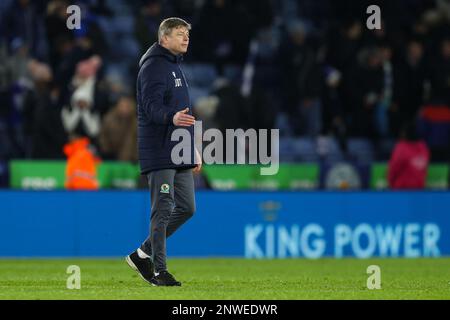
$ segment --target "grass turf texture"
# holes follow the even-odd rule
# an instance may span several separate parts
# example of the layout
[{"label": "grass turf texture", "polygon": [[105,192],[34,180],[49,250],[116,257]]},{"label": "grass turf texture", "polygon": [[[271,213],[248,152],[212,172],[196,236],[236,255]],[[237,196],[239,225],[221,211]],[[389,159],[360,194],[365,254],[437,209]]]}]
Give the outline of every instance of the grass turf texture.
[{"label": "grass turf texture", "polygon": [[[40,259],[20,260],[0,259],[0,299],[195,299],[378,299],[450,299],[450,257],[437,259],[372,259],[368,260],[346,259],[322,259],[316,260],[296,259],[274,260],[218,259],[169,259],[169,270],[183,283],[183,287],[173,288],[153,287],[145,283],[126,263],[123,259]],[[366,286],[368,275],[365,270],[372,263],[381,267],[382,290],[368,290]],[[67,277],[66,270],[69,265],[78,265],[81,269],[81,290],[70,290],[66,288]]]}]

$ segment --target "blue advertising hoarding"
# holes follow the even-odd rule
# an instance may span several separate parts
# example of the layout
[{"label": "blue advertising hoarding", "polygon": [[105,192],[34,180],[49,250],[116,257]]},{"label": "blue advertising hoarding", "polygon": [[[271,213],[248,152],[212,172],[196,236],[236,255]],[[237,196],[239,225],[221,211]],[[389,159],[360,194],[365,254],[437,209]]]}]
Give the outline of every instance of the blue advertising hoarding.
[{"label": "blue advertising hoarding", "polygon": [[[212,192],[204,191],[196,193],[197,211],[193,218],[168,240],[169,255],[194,257],[217,256],[231,256],[253,258],[281,258],[302,257],[309,258],[332,257],[434,257],[450,255],[450,192]],[[149,219],[149,194],[144,191],[109,191],[87,192],[49,191],[2,191],[0,195],[0,257],[124,256],[136,248],[147,236]]]}]

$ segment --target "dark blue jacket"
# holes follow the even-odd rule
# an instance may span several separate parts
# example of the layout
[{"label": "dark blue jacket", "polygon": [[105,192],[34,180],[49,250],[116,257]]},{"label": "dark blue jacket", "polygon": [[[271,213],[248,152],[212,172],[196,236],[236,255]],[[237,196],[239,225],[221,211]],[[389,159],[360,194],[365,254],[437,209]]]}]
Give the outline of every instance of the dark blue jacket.
[{"label": "dark blue jacket", "polygon": [[[188,85],[180,66],[182,55],[177,56],[155,42],[143,56],[138,64],[140,68],[137,81],[138,140],[140,168],[142,175],[154,170],[173,168],[194,168],[194,140],[193,127],[177,127],[173,123],[173,117],[175,113],[189,107],[189,114],[193,114],[188,91]],[[171,140],[172,132],[178,128],[189,130],[191,141],[191,160],[189,164],[174,164],[171,159],[172,148],[180,142]]]}]

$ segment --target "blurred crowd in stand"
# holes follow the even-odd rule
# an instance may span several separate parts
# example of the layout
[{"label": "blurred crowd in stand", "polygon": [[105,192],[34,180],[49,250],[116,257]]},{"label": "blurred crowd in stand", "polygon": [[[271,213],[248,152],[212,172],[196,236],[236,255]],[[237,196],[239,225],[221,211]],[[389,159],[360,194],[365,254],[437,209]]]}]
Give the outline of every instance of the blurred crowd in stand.
[{"label": "blurred crowd in stand", "polygon": [[[32,159],[64,159],[63,146],[75,138],[88,137],[102,159],[136,161],[136,128],[135,81],[139,58],[157,38],[157,30],[162,19],[172,16],[182,17],[192,24],[189,53],[184,57],[183,69],[190,84],[191,97],[197,119],[202,120],[204,128],[279,128],[282,141],[313,141],[314,151],[319,155],[334,152],[345,156],[354,141],[359,141],[372,150],[373,160],[388,160],[398,137],[405,126],[412,129],[431,152],[431,161],[444,162],[450,159],[450,2],[443,0],[388,0],[384,1],[324,0],[159,0],[134,1],[69,0],[2,0],[0,4],[0,160],[23,158]],[[368,30],[366,8],[373,3],[380,6],[382,21],[381,29]],[[67,7],[73,3],[81,8],[81,29],[67,29]],[[281,160],[303,161],[305,151],[301,148],[291,157],[292,149],[280,146]]]}]

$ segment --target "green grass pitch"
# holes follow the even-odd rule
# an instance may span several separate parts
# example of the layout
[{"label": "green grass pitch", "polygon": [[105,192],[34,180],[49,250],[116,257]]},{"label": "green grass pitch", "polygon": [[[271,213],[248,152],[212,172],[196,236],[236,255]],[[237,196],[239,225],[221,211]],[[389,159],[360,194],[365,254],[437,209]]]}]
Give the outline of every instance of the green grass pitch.
[{"label": "green grass pitch", "polygon": [[[450,258],[428,259],[370,259],[366,260],[348,259],[325,259],[313,260],[299,259],[265,260],[227,259],[218,258],[204,259],[184,259],[174,258],[169,260],[169,270],[183,283],[183,287],[171,288],[153,287],[147,284],[121,259],[0,259],[0,299],[195,299],[350,299],[450,299]],[[368,275],[365,271],[369,265],[378,265],[381,269],[381,290],[369,290],[366,286]],[[69,265],[78,265],[81,269],[81,290],[68,290],[65,283],[70,275],[65,271]]]}]

